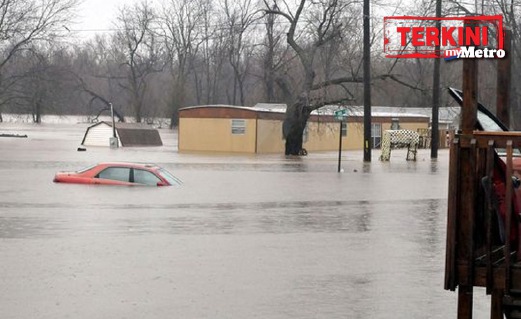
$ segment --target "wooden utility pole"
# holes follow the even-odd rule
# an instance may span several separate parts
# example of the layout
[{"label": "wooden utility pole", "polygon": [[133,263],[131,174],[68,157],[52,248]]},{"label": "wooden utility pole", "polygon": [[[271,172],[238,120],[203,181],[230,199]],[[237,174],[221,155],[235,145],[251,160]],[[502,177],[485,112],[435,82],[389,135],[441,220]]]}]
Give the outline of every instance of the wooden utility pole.
[{"label": "wooden utility pole", "polygon": [[[463,64],[463,103],[461,121],[461,143],[467,146],[460,149],[460,158],[462,163],[467,163],[466,165],[462,165],[460,173],[461,188],[464,193],[459,199],[460,203],[457,219],[461,222],[460,232],[457,234],[459,246],[457,259],[462,263],[464,263],[467,269],[472,269],[474,247],[473,246],[474,209],[475,169],[472,164],[474,161],[470,144],[470,140],[477,121],[477,91],[478,65],[476,59],[464,59]],[[467,284],[459,286],[458,293],[458,319],[472,319],[473,294],[472,273],[470,270],[467,275],[468,277]]]},{"label": "wooden utility pole", "polygon": [[363,5],[363,69],[364,77],[363,81],[364,83],[363,87],[364,91],[364,162],[371,162],[371,150],[372,146],[371,131],[371,98],[370,55],[370,9],[369,0],[364,0]]},{"label": "wooden utility pole", "polygon": [[[460,243],[457,254],[457,258],[461,264],[464,264],[467,269],[472,270],[474,249],[473,235],[475,219],[474,218],[475,179],[475,160],[473,156],[471,144],[471,138],[477,122],[478,71],[478,61],[475,59],[463,59],[463,105],[461,113],[460,133],[461,144],[465,146],[460,149],[460,161],[466,165],[461,165],[460,172],[460,179],[462,194],[458,200],[460,201],[457,219],[461,224],[457,242]],[[458,291],[458,319],[472,319],[473,295],[473,275],[472,271],[468,271],[466,280],[466,284],[460,284]],[[472,27],[476,23],[473,21],[465,21],[465,27]]]},{"label": "wooden utility pole", "polygon": [[[440,89],[440,58],[436,58],[434,62],[433,79],[432,107],[431,126],[431,159],[434,159],[438,157],[439,139],[439,111],[441,90]],[[441,17],[441,0],[436,0],[436,17],[439,18]],[[441,21],[436,19],[436,28],[440,31],[438,31],[441,35]],[[435,51],[441,55],[439,42],[435,47]],[[440,39],[441,42],[441,36]]]},{"label": "wooden utility pole", "polygon": [[[497,66],[496,113],[499,120],[508,128],[510,128],[510,105],[511,73],[511,64],[510,53],[502,59],[497,59]],[[504,291],[501,289],[494,289],[491,293],[491,319],[502,319],[504,310],[503,305],[503,301]],[[503,49],[507,52],[511,53],[511,37],[512,31],[507,29],[504,32],[504,45]]]}]

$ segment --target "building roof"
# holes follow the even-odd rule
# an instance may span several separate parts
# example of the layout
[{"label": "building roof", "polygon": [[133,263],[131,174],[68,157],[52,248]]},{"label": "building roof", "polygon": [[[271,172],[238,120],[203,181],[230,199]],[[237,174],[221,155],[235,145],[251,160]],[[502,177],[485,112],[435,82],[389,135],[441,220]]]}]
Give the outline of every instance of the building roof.
[{"label": "building roof", "polygon": [[[206,105],[186,107],[178,110],[182,113],[190,113],[197,117],[212,117],[210,114],[217,117],[221,117],[217,115],[221,110],[227,109],[226,113],[233,112],[233,110],[247,112],[249,117],[256,117],[260,114],[265,117],[272,113],[272,117],[282,117],[287,108],[286,104],[268,103],[258,103],[252,107],[225,105]],[[381,118],[391,118],[395,117],[399,118],[424,119],[428,121],[429,116],[423,113],[415,112],[406,108],[400,108],[382,107],[372,106],[372,117]],[[364,116],[363,106],[349,106],[327,105],[317,110],[315,110],[310,114],[315,117],[320,117],[324,116],[333,118],[335,111],[342,109],[347,109],[348,118],[359,118]],[[202,110],[209,110],[209,113]],[[229,115],[223,117],[231,117]]]},{"label": "building roof", "polygon": [[[422,117],[429,116],[423,110],[430,110],[432,109],[418,108],[405,108],[381,106],[372,106],[371,113],[373,117]],[[319,115],[334,115],[334,112],[340,109],[348,109],[348,116],[364,116],[363,106],[349,106],[327,105],[319,109],[313,111],[312,114]],[[256,110],[261,111],[280,112],[284,113],[287,107],[286,104],[266,103],[257,103],[253,108]]]},{"label": "building roof", "polygon": [[[143,123],[136,123],[120,122],[116,122],[115,125],[117,129],[129,129],[148,130],[155,130],[155,128],[147,124]],[[112,127],[112,122],[108,121],[103,123],[107,124]]]},{"label": "building roof", "polygon": [[239,109],[255,111],[254,107],[240,106],[233,105],[217,104],[214,104],[210,105],[201,105],[184,107],[179,109],[179,111],[196,109],[201,108],[226,108]]},{"label": "building roof", "polygon": [[[115,125],[117,133],[122,146],[162,146],[163,144],[160,136],[158,130],[145,124],[139,123],[126,123],[117,122]],[[85,134],[83,139],[82,144],[84,143],[90,131],[100,125],[106,125],[112,128],[112,122],[107,122],[103,121],[88,127]]]},{"label": "building roof", "polygon": [[274,112],[281,113],[285,113],[287,108],[287,105],[285,104],[269,103],[257,103],[253,108],[260,111]]},{"label": "building roof", "polygon": [[[438,112],[439,116],[439,123],[453,123],[459,121],[459,116],[461,111],[461,107],[457,106],[458,107],[440,107]],[[428,107],[429,108],[411,107],[385,107],[377,106],[372,109],[377,111],[384,110],[394,112],[409,112],[417,114],[421,114],[430,118],[431,118],[432,114],[432,108]]]}]

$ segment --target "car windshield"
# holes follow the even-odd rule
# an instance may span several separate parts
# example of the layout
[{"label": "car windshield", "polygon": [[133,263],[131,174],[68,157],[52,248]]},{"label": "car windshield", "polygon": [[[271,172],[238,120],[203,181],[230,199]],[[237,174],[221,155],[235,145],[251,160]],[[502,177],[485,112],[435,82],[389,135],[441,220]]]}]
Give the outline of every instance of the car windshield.
[{"label": "car windshield", "polygon": [[497,123],[496,121],[489,116],[484,113],[478,110],[477,114],[478,120],[484,131],[492,131],[499,132],[504,131]]},{"label": "car windshield", "polygon": [[178,185],[182,184],[182,182],[165,169],[162,168],[158,170],[159,174],[166,180],[167,180],[170,185]]},{"label": "car windshield", "polygon": [[[477,111],[478,129],[485,131],[500,132],[509,130],[504,124],[500,122],[498,118],[496,117],[489,111],[480,103],[478,101],[478,113]],[[451,88],[449,90],[450,95],[462,106],[463,104],[463,95],[462,91]],[[521,156],[521,149],[514,149],[513,151],[515,157]],[[498,147],[497,151],[502,157],[506,152],[506,150]]]},{"label": "car windshield", "polygon": [[[497,132],[504,131],[508,131],[507,127],[496,118],[491,112],[487,110],[485,106],[478,102],[477,115],[478,125],[477,129],[480,129],[486,131],[492,131]],[[449,88],[449,92],[452,97],[456,100],[461,107],[463,106],[463,91],[452,88]]]},{"label": "car windshield", "polygon": [[92,165],[87,167],[76,171],[76,173],[83,173],[92,169],[98,165]]}]

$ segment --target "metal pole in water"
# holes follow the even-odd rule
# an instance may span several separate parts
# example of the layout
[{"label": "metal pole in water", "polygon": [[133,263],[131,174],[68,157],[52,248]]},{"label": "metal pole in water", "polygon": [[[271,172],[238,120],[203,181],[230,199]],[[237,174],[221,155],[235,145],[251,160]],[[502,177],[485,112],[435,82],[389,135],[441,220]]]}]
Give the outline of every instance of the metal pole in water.
[{"label": "metal pole in water", "polygon": [[119,147],[116,132],[115,122],[114,113],[114,109],[112,103],[109,103],[111,111],[112,125],[113,135],[109,140],[109,141],[110,148],[117,148]]},{"label": "metal pole in water", "polygon": [[113,137],[116,137],[115,121],[114,114],[114,109],[112,103],[108,103],[110,104],[111,112],[112,125],[113,131]]},{"label": "metal pole in water", "polygon": [[342,144],[342,126],[343,122],[341,119],[340,123],[339,132],[339,143],[338,160],[338,172],[341,172],[341,162]]}]

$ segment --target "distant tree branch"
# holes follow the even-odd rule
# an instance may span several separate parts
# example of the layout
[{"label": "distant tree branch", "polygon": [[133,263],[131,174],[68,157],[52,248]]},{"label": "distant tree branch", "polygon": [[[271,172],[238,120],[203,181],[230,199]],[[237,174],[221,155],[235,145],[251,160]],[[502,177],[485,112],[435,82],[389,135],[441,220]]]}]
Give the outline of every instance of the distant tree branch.
[{"label": "distant tree branch", "polygon": [[426,91],[426,89],[416,86],[418,85],[413,85],[397,78],[397,76],[392,74],[383,74],[385,75],[381,75],[374,77],[375,79],[384,80],[389,79],[398,83],[409,88],[422,92]]},{"label": "distant tree branch", "polygon": [[[350,77],[342,77],[325,81],[318,83],[314,84],[312,88],[313,91],[321,89],[328,86],[337,85],[341,85],[345,83],[363,83],[363,77],[358,77],[352,76]],[[380,80],[384,80],[389,79],[409,88],[420,91],[425,91],[425,89],[409,83],[399,79],[396,75],[390,74],[385,74],[383,75],[373,76],[373,79]]]},{"label": "distant tree branch", "polygon": [[362,83],[363,81],[363,77],[340,77],[342,78],[338,78],[325,81],[318,83],[313,85],[312,90],[318,90],[328,86],[337,85],[339,85],[345,83]]}]

